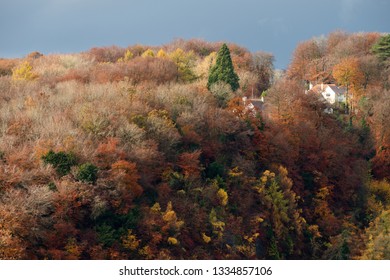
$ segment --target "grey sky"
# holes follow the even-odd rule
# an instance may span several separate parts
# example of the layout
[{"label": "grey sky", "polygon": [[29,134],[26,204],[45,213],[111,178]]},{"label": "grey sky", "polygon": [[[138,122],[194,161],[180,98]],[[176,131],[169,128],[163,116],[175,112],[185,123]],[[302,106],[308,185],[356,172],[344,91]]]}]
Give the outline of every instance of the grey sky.
[{"label": "grey sky", "polygon": [[316,36],[324,35],[336,30],[344,30],[348,32],[371,31],[390,32],[390,0],[225,0],[62,0],[0,0],[0,57],[20,57],[36,50],[45,54],[79,52],[95,46],[103,46],[116,45],[125,47],[134,44],[161,45],[169,42],[176,38],[200,38],[210,41],[222,41],[233,42],[246,47],[251,51],[263,50],[274,53],[276,60],[275,67],[284,68],[290,63],[291,54],[298,42]]}]

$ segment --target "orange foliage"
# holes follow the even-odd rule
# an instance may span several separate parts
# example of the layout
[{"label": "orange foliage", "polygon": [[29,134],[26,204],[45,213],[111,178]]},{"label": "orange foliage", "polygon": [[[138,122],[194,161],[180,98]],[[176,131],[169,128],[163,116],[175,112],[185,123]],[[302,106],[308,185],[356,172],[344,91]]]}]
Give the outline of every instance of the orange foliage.
[{"label": "orange foliage", "polygon": [[364,81],[364,76],[360,68],[359,62],[357,58],[353,57],[349,57],[344,59],[338,64],[334,66],[333,71],[333,75],[339,84],[345,86],[351,86],[356,92],[361,87]]},{"label": "orange foliage", "polygon": [[120,160],[112,164],[111,169],[112,177],[117,184],[123,196],[123,200],[125,204],[125,209],[130,206],[129,203],[134,199],[142,195],[144,189],[139,185],[138,181],[140,177],[135,163],[129,162],[124,160]]},{"label": "orange foliage", "polygon": [[99,144],[98,148],[96,150],[96,155],[98,166],[102,168],[109,168],[113,162],[117,161],[118,159],[122,159],[124,156],[124,152],[118,148],[119,140],[118,138],[108,138],[107,142]]},{"label": "orange foliage", "polygon": [[200,175],[201,167],[199,158],[201,154],[200,150],[197,151],[189,153],[183,153],[179,156],[178,161],[178,166],[181,168],[185,178],[198,178]]}]

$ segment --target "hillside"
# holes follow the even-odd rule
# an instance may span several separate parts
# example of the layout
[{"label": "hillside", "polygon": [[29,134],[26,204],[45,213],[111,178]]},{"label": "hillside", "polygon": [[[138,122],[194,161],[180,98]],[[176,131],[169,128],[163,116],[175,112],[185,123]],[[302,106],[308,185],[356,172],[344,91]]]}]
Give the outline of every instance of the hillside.
[{"label": "hillside", "polygon": [[[234,92],[229,83],[210,81],[209,72],[220,59],[221,43],[211,43],[200,40],[177,40],[167,45],[93,48],[83,53],[42,55],[37,51],[24,58],[0,60],[0,259],[390,259],[388,227],[390,223],[390,112],[388,36],[375,33],[350,34],[335,32],[324,38],[315,38],[298,45],[284,77],[274,76],[273,55],[265,52],[252,53],[236,44],[227,44],[234,70],[238,77],[239,88]],[[304,93],[309,82],[332,83],[348,87],[349,101],[329,114],[325,110],[328,105],[316,95]],[[261,108],[248,109],[244,98],[265,98]]]}]

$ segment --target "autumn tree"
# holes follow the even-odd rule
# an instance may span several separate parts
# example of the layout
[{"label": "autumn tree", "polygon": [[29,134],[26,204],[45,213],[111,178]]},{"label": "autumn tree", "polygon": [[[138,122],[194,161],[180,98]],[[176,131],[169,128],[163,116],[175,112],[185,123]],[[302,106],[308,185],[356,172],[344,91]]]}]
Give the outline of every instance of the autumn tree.
[{"label": "autumn tree", "polygon": [[271,84],[273,76],[274,67],[273,65],[274,57],[272,54],[260,51],[256,52],[252,55],[253,64],[253,67],[254,71],[257,76],[257,79],[256,88],[259,94],[260,94],[269,88]]},{"label": "autumn tree", "polygon": [[170,59],[176,64],[177,68],[178,75],[177,79],[183,81],[189,82],[194,80],[196,77],[193,71],[193,70],[195,59],[194,53],[192,51],[188,52],[186,52],[179,48],[173,52],[169,54]]},{"label": "autumn tree", "polygon": [[215,63],[215,61],[217,54],[216,52],[212,52],[207,56],[200,62],[196,65],[195,70],[196,73],[199,78],[207,78],[210,70],[211,68]]},{"label": "autumn tree", "polygon": [[384,210],[370,225],[366,231],[367,247],[365,251],[363,252],[362,259],[379,260],[388,260],[390,257],[390,236],[389,232],[390,224],[390,210]]},{"label": "autumn tree", "polygon": [[146,51],[142,53],[141,57],[145,58],[150,57],[155,57],[154,51],[150,49],[147,49]]},{"label": "autumn tree", "polygon": [[210,69],[207,87],[210,89],[212,85],[218,82],[223,82],[229,84],[232,90],[235,91],[239,88],[239,76],[235,73],[229,49],[224,43],[218,52],[215,65]]},{"label": "autumn tree", "polygon": [[301,81],[306,80],[312,80],[313,77],[310,74],[309,69],[309,65],[311,61],[321,58],[323,55],[321,50],[317,43],[313,40],[309,40],[299,44],[296,48],[293,54],[292,62],[289,66],[288,72],[288,76]]},{"label": "autumn tree", "polygon": [[[337,81],[341,85],[347,87],[347,103],[351,102],[350,106],[352,107],[354,101],[354,97],[353,93],[357,94],[359,92],[360,88],[364,82],[365,77],[363,73],[360,69],[360,67],[358,59],[353,57],[348,58],[344,59],[338,64],[334,66],[333,71],[333,76]],[[349,90],[353,91],[352,92],[351,101],[348,101],[349,94]]]},{"label": "autumn tree", "polygon": [[126,50],[126,51],[123,57],[119,58],[118,61],[119,62],[126,62],[130,61],[133,57],[134,55],[130,50]]},{"label": "autumn tree", "polygon": [[297,202],[298,198],[296,194],[292,189],[293,185],[293,181],[288,176],[288,172],[286,168],[279,166],[276,173],[269,170],[264,171],[254,188],[262,203],[269,213],[263,214],[264,220],[259,226],[268,232],[266,234],[267,242],[267,257],[274,259],[286,258],[296,250],[294,242],[303,237],[302,236],[306,221],[300,216],[301,211],[298,207]]}]

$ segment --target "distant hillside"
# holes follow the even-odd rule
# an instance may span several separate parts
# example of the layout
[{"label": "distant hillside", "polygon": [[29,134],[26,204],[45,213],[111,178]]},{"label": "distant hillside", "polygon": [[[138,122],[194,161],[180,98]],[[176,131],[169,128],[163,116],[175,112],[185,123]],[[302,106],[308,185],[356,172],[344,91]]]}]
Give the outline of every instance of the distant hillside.
[{"label": "distant hillside", "polygon": [[[210,68],[215,65],[222,43],[211,43],[199,40],[178,40],[163,46],[102,47],[75,54],[42,54],[35,52],[24,58],[0,61],[0,259],[360,259],[389,259],[389,237],[385,234],[389,224],[390,182],[390,128],[389,59],[376,51],[384,36],[374,33],[350,34],[335,32],[320,40],[314,39],[298,45],[286,74],[274,76],[273,55],[265,52],[252,53],[236,44],[227,44],[233,67],[239,79],[239,88],[235,91],[217,75],[225,66],[218,68],[215,82],[207,88]],[[335,107],[333,115],[326,112],[327,105],[317,95],[305,93],[307,83],[334,83],[348,87],[348,113]],[[255,106],[249,106],[253,97]]]}]

